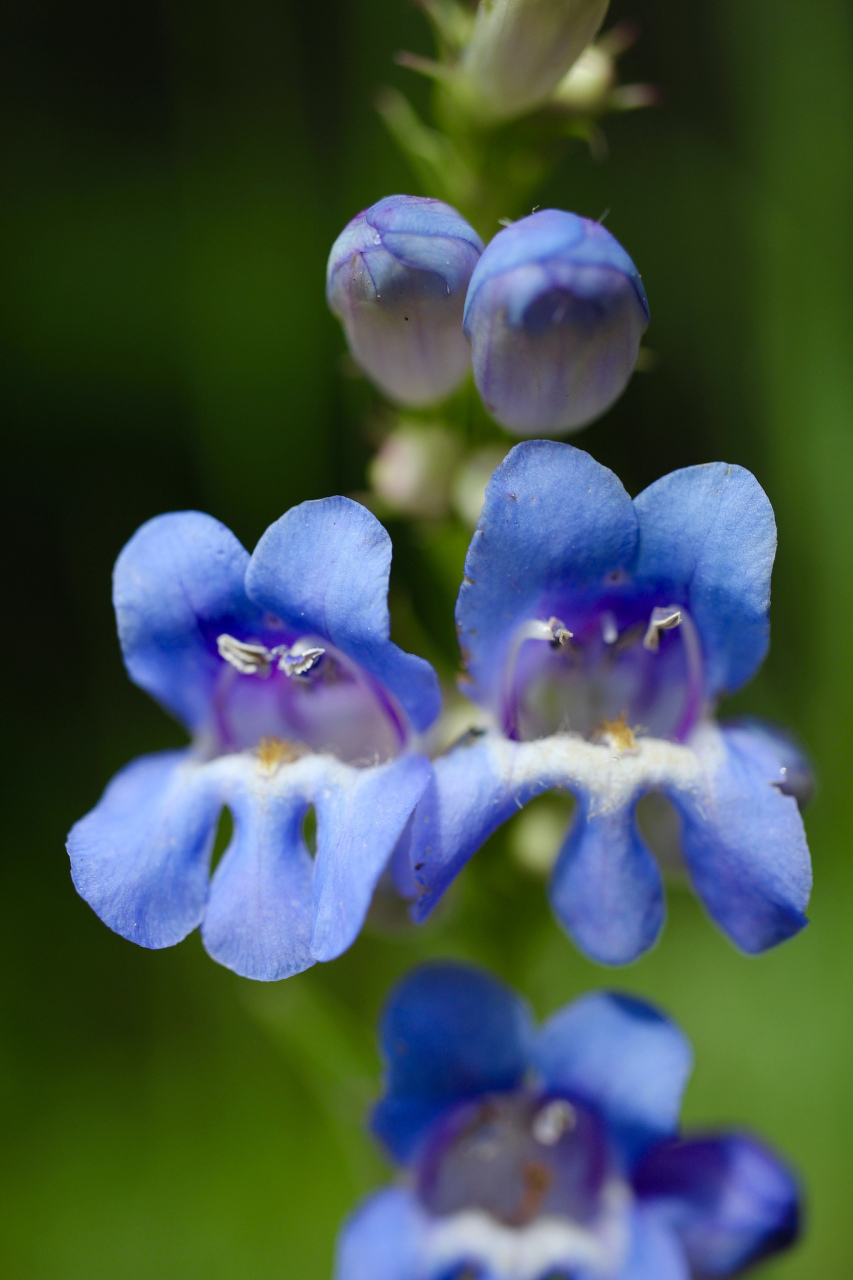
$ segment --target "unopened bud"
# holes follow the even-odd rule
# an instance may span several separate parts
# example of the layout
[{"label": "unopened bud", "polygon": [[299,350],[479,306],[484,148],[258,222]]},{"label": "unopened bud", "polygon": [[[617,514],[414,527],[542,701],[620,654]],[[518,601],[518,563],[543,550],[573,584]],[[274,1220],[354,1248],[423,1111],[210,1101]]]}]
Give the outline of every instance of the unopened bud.
[{"label": "unopened bud", "polygon": [[375,493],[392,511],[412,517],[437,518],[445,515],[449,507],[451,482],[462,445],[457,434],[440,424],[403,423],[386,437],[370,464],[368,478]]},{"label": "unopened bud", "polygon": [[617,85],[616,59],[633,45],[639,36],[639,28],[631,22],[621,22],[584,50],[577,60],[555,88],[551,101],[554,106],[582,116],[596,117],[611,111],[623,111],[651,105],[659,101],[659,93],[650,85]]},{"label": "unopened bud", "polygon": [[463,55],[461,69],[479,99],[483,113],[495,119],[508,119],[531,109],[545,101],[598,31],[607,11],[609,0],[481,0],[470,41]]},{"label": "unopened bud", "polygon": [[560,210],[544,210],[511,225],[497,235],[484,252],[471,279],[465,306],[464,329],[471,343],[475,382],[485,405],[495,419],[516,435],[564,434],[584,426],[605,412],[623,391],[636,364],[641,336],[649,323],[648,303],[639,274],[625,250],[601,224]]},{"label": "unopened bud", "polygon": [[332,310],[342,321],[352,355],[364,371],[393,401],[416,408],[441,401],[459,386],[470,364],[470,354],[460,327],[466,289],[483,246],[479,236],[454,208],[438,200],[407,196],[388,196],[354,218],[334,243],[327,267],[327,299]]},{"label": "unopened bud", "polygon": [[477,526],[483,508],[487,486],[497,466],[502,462],[508,449],[497,446],[486,446],[467,457],[458,470],[453,480],[452,495],[453,505],[460,518],[473,529]]},{"label": "unopened bud", "polygon": [[599,115],[606,109],[616,82],[616,69],[614,60],[600,45],[594,44],[585,49],[566,75],[561,80],[554,91],[553,100],[555,104],[582,115]]}]

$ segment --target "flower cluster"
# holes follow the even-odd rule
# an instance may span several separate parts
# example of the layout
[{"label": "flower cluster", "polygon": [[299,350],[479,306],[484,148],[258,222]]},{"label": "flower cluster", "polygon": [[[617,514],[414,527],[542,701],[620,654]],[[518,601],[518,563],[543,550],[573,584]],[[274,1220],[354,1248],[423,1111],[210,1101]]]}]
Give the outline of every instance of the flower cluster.
[{"label": "flower cluster", "polygon": [[[251,558],[223,525],[197,512],[162,516],[140,528],[117,560],[114,593],[122,650],[130,676],[183,722],[194,738],[192,748],[137,760],[117,776],[96,808],[70,833],[69,848],[76,887],[111,928],[146,947],[171,946],[199,924],[212,957],[250,978],[277,979],[341,954],[357,936],[379,877],[390,861],[397,887],[422,920],[485,838],[533,797],[553,787],[574,793],[578,808],[553,874],[551,901],[558,919],[590,956],[608,965],[630,962],[655,942],[663,922],[662,874],[636,823],[636,802],[649,790],[666,795],[681,816],[683,856],[697,892],[716,923],[746,952],[764,951],[802,929],[811,884],[810,861],[798,805],[809,792],[809,769],[793,741],[765,725],[714,722],[715,701],[749,680],[767,652],[769,586],[776,536],[771,505],[750,472],[722,464],[688,468],[660,479],[633,502],[612,473],[571,445],[533,440],[516,446],[494,473],[468,555],[457,610],[469,694],[487,713],[488,725],[430,763],[416,742],[440,711],[437,679],[425,660],[401,652],[390,640],[386,602],[391,541],[374,516],[349,498],[303,503],[268,529]],[[223,804],[235,816],[235,836],[208,886],[214,830]],[[301,827],[311,805],[318,819],[316,860],[309,855]]]},{"label": "flower cluster", "polygon": [[438,403],[458,387],[471,366],[480,396],[494,419],[516,435],[561,434],[581,428],[606,411],[624,390],[637,362],[641,337],[649,322],[649,309],[641,279],[627,252],[601,224],[560,210],[542,210],[501,230],[484,250],[479,236],[455,210],[438,200],[391,195],[355,217],[335,241],[326,271],[329,306],[342,320],[353,358],[394,402],[411,407]]},{"label": "flower cluster", "polygon": [[[390,537],[368,508],[344,496],[302,503],[274,522],[250,555],[220,522],[196,511],[157,516],[137,530],[116,561],[113,602],[128,675],[186,727],[189,746],[136,759],[119,772],[67,840],[74,886],[110,929],[146,948],[171,947],[198,927],[211,957],[244,977],[273,982],[342,955],[356,939],[381,879],[422,922],[484,841],[529,801],[551,789],[572,794],[576,810],[553,867],[550,894],[554,915],[584,953],[604,965],[628,964],[656,943],[665,915],[662,870],[636,819],[640,799],[662,795],[680,820],[679,860],[712,920],[745,953],[763,952],[804,927],[812,874],[800,809],[812,790],[808,762],[789,736],[759,721],[717,721],[717,703],[753,677],[766,654],[776,529],[770,501],[748,470],[718,462],[666,474],[633,499],[612,472],[572,445],[537,438],[468,456],[448,422],[414,417],[455,395],[470,373],[491,418],[517,437],[569,434],[602,415],[623,392],[636,366],[650,311],[641,278],[627,252],[600,223],[550,208],[505,226],[487,245],[456,208],[438,199],[390,195],[356,216],[331,247],[326,292],[356,363],[394,404],[406,410],[370,467],[371,484],[388,509],[439,521],[454,507],[473,527],[455,612],[473,727],[444,751],[432,751],[442,698],[433,667],[389,639]],[[381,1024],[386,1091],[373,1112],[373,1130],[402,1174],[397,1185],[371,1196],[342,1229],[335,1280],[710,1280],[734,1275],[795,1241],[801,1194],[791,1171],[747,1133],[679,1133],[679,1110],[692,1063],[686,1036],[653,1006],[622,994],[587,994],[536,1029],[524,1000],[478,969],[441,963],[414,971],[394,991]],[[622,36],[591,48],[608,0],[483,0],[475,15],[452,0],[429,0],[427,7],[447,52],[445,88],[483,134],[535,108],[596,111],[612,90],[612,62]],[[213,868],[222,810],[234,820],[231,840]]]},{"label": "flower cluster", "polygon": [[381,1043],[386,1065],[386,1089],[373,1114],[373,1130],[405,1175],[404,1184],[373,1195],[346,1224],[339,1243],[336,1280],[553,1280],[678,1280],[730,1276],[793,1242],[798,1232],[799,1190],[790,1171],[766,1146],[744,1133],[679,1134],[680,1103],[691,1067],[691,1050],[682,1032],[655,1009],[639,1000],[615,994],[590,994],[555,1014],[537,1031],[523,1001],[484,972],[446,963],[416,970],[393,992],[382,1022]]}]

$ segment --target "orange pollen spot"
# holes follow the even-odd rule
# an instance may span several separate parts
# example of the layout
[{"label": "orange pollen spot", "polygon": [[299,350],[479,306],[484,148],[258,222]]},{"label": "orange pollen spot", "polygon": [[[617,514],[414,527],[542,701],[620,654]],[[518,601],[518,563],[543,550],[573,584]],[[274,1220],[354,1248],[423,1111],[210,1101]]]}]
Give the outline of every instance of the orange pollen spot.
[{"label": "orange pollen spot", "polygon": [[258,743],[256,750],[259,763],[262,767],[270,771],[285,763],[292,763],[305,754],[305,748],[299,744],[276,737],[262,737]]},{"label": "orange pollen spot", "polygon": [[539,1215],[553,1182],[553,1174],[546,1164],[538,1161],[530,1161],[525,1163],[522,1169],[522,1181],[523,1189],[521,1199],[514,1213],[509,1220],[511,1226],[525,1226]]},{"label": "orange pollen spot", "polygon": [[625,711],[615,721],[603,720],[595,733],[595,738],[606,739],[616,750],[623,751],[636,749],[638,744],[635,730],[628,725]]}]

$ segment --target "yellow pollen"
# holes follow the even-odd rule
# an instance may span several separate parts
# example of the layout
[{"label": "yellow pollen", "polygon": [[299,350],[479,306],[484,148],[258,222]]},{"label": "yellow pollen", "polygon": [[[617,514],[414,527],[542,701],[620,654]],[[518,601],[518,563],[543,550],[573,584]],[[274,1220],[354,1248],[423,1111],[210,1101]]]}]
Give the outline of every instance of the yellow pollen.
[{"label": "yellow pollen", "polygon": [[603,720],[593,736],[603,739],[607,739],[616,750],[623,751],[635,749],[638,745],[635,730],[628,725],[625,711],[615,721]]},{"label": "yellow pollen", "polygon": [[262,768],[272,771],[280,765],[286,763],[292,763],[305,754],[305,749],[299,744],[273,736],[261,738],[256,749],[259,763]]}]

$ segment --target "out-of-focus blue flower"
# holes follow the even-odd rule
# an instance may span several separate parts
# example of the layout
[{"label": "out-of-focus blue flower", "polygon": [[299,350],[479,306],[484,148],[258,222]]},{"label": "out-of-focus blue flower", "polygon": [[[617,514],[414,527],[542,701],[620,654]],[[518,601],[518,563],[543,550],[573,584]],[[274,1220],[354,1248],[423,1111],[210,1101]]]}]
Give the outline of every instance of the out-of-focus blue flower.
[{"label": "out-of-focus blue flower", "polygon": [[415,815],[411,857],[420,898],[414,911],[422,918],[488,835],[537,794],[552,788],[568,790],[578,798],[574,819],[552,875],[551,900],[557,917],[585,952],[601,963],[627,963],[654,944],[664,920],[662,875],[634,820],[638,799],[649,790],[666,795],[680,816],[682,852],[694,887],[714,921],[741,949],[754,954],[785,940],[805,926],[812,868],[796,797],[807,792],[807,766],[788,739],[755,724],[718,725],[713,718],[716,699],[741,687],[760,666],[769,642],[768,609],[776,533],[771,503],[749,471],[720,463],[685,468],[661,478],[632,501],[614,474],[571,445],[532,440],[516,446],[494,473],[466,562],[456,613],[470,696],[492,714],[494,727],[481,736],[465,739],[434,763],[433,778]]},{"label": "out-of-focus blue flower", "polygon": [[443,964],[417,969],[398,986],[385,1012],[380,1039],[386,1064],[386,1090],[374,1113],[374,1131],[407,1175],[405,1185],[374,1194],[348,1221],[339,1240],[336,1280],[552,1280],[679,1280],[729,1276],[792,1243],[798,1233],[799,1191],[790,1170],[760,1142],[744,1134],[679,1136],[680,1101],[691,1069],[691,1049],[682,1032],[655,1009],[631,997],[609,994],[586,995],[535,1029],[525,1002],[486,974],[464,966]]},{"label": "out-of-focus blue flower", "polygon": [[649,322],[649,310],[641,278],[626,251],[601,224],[561,210],[542,210],[505,228],[489,243],[474,271],[465,303],[464,330],[471,343],[475,382],[486,407],[498,422],[516,435],[559,434],[577,430],[605,412],[623,391],[636,365],[641,337]]},{"label": "out-of-focus blue flower", "polygon": [[[351,945],[363,922],[373,889],[429,777],[429,762],[413,750],[413,732],[429,726],[439,710],[439,689],[432,667],[391,643],[386,599],[391,553],[389,536],[370,512],[346,497],[295,506],[267,530],[251,558],[229,530],[208,515],[190,511],[157,517],[141,527],[120,554],[114,574],[114,600],[123,655],[130,677],[183,723],[194,739],[191,748],[138,758],[114,777],[97,806],[71,830],[68,845],[75,888],[114,931],[146,948],[173,946],[201,923],[204,944],[214,959],[248,978],[276,980],[337,956]],[[233,814],[234,836],[210,880],[210,862],[217,822],[223,805]],[[312,804],[317,816],[316,856],[311,859],[302,824]]]},{"label": "out-of-focus blue flower", "polygon": [[466,289],[483,247],[480,237],[454,208],[436,199],[397,195],[387,197],[356,216],[333,244],[327,267],[327,297],[330,308],[342,321],[352,355],[364,371],[392,400],[409,407],[426,406],[442,400],[458,387],[470,366],[470,351],[462,333],[461,324]]},{"label": "out-of-focus blue flower", "polygon": [[511,118],[537,106],[548,97],[597,33],[607,12],[609,0],[481,0],[470,39],[464,51],[459,69],[474,91],[474,105],[484,116],[496,120]]}]

